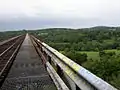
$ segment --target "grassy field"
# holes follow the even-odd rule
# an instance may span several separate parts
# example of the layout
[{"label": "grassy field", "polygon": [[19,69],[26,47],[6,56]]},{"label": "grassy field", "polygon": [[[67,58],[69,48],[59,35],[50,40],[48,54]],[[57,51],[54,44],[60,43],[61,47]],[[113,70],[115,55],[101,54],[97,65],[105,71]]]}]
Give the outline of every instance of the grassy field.
[{"label": "grassy field", "polygon": [[[80,51],[77,53],[86,53],[88,57],[87,56],[88,59],[93,58],[91,59],[95,60],[99,59],[99,52],[87,51]],[[105,52],[115,52],[116,54],[120,54],[120,50],[112,49],[110,50],[105,50]]]},{"label": "grassy field", "polygon": [[99,52],[87,51],[80,51],[77,53],[86,53],[88,57],[87,58],[87,59],[91,59],[95,60],[99,59]]},{"label": "grassy field", "polygon": [[115,52],[116,54],[120,54],[120,50],[113,49],[111,50],[104,50],[107,52]]},{"label": "grassy field", "polygon": [[[86,53],[88,57],[87,58],[87,59],[91,59],[96,60],[100,59],[99,56],[99,52],[91,51],[78,51],[78,53]],[[116,54],[120,54],[120,50],[112,49],[110,50],[105,50],[105,52],[115,52]],[[64,54],[64,51],[61,51],[59,52]]]}]

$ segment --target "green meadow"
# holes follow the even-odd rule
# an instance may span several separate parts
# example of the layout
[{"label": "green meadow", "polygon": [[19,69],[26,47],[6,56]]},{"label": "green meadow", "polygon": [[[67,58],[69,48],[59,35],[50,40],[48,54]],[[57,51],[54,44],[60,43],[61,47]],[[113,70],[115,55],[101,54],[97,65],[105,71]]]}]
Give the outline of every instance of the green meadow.
[{"label": "green meadow", "polygon": [[[83,53],[87,54],[87,59],[91,59],[96,60],[100,59],[99,54],[99,52],[91,51],[78,51],[78,53]],[[112,50],[103,50],[106,52],[115,52],[117,55],[120,54],[120,50],[114,49],[110,49]]]}]

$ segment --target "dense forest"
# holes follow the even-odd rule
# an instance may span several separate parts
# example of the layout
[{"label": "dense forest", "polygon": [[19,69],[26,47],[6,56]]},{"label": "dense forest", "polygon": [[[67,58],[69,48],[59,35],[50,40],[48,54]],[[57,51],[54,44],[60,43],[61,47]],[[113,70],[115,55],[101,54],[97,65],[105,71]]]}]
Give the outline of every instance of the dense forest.
[{"label": "dense forest", "polygon": [[90,28],[78,29],[73,29],[59,28],[45,29],[33,31],[30,31],[28,32],[34,35],[41,40],[48,44],[52,47],[56,49],[65,55],[73,60],[101,78],[113,85],[119,89],[120,89],[120,28],[118,27],[94,27]]}]

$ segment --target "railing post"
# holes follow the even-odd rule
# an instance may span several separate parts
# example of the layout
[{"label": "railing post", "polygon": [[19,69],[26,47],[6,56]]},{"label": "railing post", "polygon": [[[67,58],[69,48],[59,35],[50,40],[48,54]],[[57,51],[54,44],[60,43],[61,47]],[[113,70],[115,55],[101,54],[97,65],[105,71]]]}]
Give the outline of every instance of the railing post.
[{"label": "railing post", "polygon": [[48,60],[50,64],[52,63],[51,58],[48,54]]},{"label": "railing post", "polygon": [[63,75],[63,72],[59,66],[57,64],[57,72],[60,77],[64,76]]}]

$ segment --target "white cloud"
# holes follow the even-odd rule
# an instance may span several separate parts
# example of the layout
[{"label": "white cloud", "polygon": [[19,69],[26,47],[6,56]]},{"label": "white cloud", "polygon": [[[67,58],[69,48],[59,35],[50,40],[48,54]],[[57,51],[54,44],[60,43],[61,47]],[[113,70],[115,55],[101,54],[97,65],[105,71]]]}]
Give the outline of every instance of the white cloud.
[{"label": "white cloud", "polygon": [[[39,18],[40,19],[44,19],[44,18],[49,20],[50,19],[59,19],[57,20],[61,19],[65,20],[70,19],[74,21],[75,23],[75,19],[78,24],[81,23],[80,19],[90,20],[95,19],[93,20],[98,20],[98,24],[100,19],[102,22],[99,23],[104,24],[104,23],[113,24],[120,23],[120,18],[119,20],[120,12],[120,0],[0,0],[0,21],[7,22],[8,22],[11,20],[18,20],[19,22],[19,19],[31,18],[35,19]],[[91,23],[92,25],[92,20]]]}]

